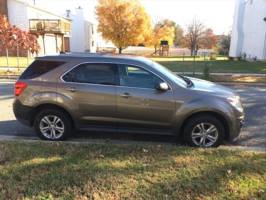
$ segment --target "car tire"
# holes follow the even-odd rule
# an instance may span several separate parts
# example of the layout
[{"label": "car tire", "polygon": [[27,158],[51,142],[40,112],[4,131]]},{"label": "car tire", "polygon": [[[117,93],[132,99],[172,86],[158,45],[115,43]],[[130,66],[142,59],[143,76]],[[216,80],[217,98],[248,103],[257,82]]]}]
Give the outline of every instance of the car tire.
[{"label": "car tire", "polygon": [[61,141],[66,139],[70,134],[72,130],[71,121],[71,120],[68,115],[61,111],[60,110],[44,109],[39,112],[36,116],[34,123],[34,127],[36,132],[39,137],[40,138],[44,140],[55,141]]},{"label": "car tire", "polygon": [[225,135],[225,130],[223,125],[221,121],[215,117],[211,115],[200,115],[193,117],[188,120],[188,121],[185,125],[183,135],[184,141],[191,146],[196,147],[201,147],[206,148],[217,147],[221,145],[224,139]]}]

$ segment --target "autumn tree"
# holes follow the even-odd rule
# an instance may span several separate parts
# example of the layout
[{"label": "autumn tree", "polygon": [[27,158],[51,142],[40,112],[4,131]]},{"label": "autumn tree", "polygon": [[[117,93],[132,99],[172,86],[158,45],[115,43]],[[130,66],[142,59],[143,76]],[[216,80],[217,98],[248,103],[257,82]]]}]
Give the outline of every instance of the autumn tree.
[{"label": "autumn tree", "polygon": [[201,48],[210,49],[214,49],[212,48],[216,47],[217,43],[217,37],[214,33],[212,29],[209,28],[205,30],[203,34],[201,39],[200,40],[200,46]]},{"label": "autumn tree", "polygon": [[17,66],[19,71],[20,62],[19,61],[20,53],[20,49],[25,49],[27,41],[27,35],[25,31],[23,31],[17,27],[15,26],[13,26],[11,30],[13,35],[13,41],[14,47],[12,48],[16,48],[17,62]]},{"label": "autumn tree", "polygon": [[9,67],[9,63],[8,59],[9,55],[9,51],[8,51],[13,45],[14,40],[13,35],[12,28],[9,23],[6,17],[7,16],[0,15],[0,48],[5,50],[6,51],[6,55],[7,67]]},{"label": "autumn tree", "polygon": [[40,46],[37,39],[37,36],[33,34],[28,33],[28,37],[27,35],[28,41],[29,39],[28,49],[31,54],[38,54],[40,49]]},{"label": "autumn tree", "polygon": [[103,38],[112,42],[119,50],[121,54],[123,49],[131,45],[136,45],[144,42],[151,29],[150,17],[149,17],[144,8],[140,4],[138,0],[99,0],[99,3],[96,8],[96,13],[98,17],[99,24],[98,26],[98,30],[102,35]]},{"label": "autumn tree", "polygon": [[17,58],[17,66],[19,69],[20,63],[19,64],[20,53],[22,51],[29,51],[32,53],[36,53],[38,52],[40,47],[38,43],[37,38],[36,36],[29,33],[30,32],[23,31],[19,28],[15,26],[11,26],[5,16],[0,16],[0,47],[1,49],[5,49],[6,53],[7,63],[7,67],[9,67],[8,56],[9,58],[9,49],[16,50]]},{"label": "autumn tree", "polygon": [[198,50],[200,47],[200,42],[204,34],[205,28],[203,24],[199,21],[195,19],[191,22],[192,23],[188,25],[187,32],[184,38],[183,45],[184,46],[189,48],[191,52],[191,56],[197,55]]},{"label": "autumn tree", "polygon": [[173,45],[175,34],[175,25],[172,21],[168,20],[163,20],[163,21],[156,23],[150,37],[149,42],[148,40],[147,45],[152,46],[153,46],[155,50],[155,54],[157,51],[157,49],[161,42],[161,41],[166,40],[170,46]]}]

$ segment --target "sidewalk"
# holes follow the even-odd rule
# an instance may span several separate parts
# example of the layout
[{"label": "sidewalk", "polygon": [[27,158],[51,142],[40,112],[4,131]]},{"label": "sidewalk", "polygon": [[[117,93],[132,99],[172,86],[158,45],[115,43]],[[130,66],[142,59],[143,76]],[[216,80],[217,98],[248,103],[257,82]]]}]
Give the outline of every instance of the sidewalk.
[{"label": "sidewalk", "polygon": [[[124,140],[108,139],[93,139],[75,138],[71,138],[71,140],[62,141],[61,143],[70,144],[86,145],[87,144],[106,144],[127,145],[131,144],[135,145],[139,144],[146,145],[144,144],[153,145],[176,145],[178,144],[167,142],[159,142],[139,141]],[[0,141],[12,141],[19,142],[17,141],[28,143],[54,143],[50,141],[45,141],[41,140],[37,137],[33,137],[13,136],[4,136],[0,135]],[[262,153],[266,153],[266,148],[262,147],[253,146],[249,146],[229,145],[221,145],[221,146],[217,148],[221,149],[230,150],[235,151],[235,150],[239,151],[258,152]]]},{"label": "sidewalk", "polygon": [[[233,83],[253,84],[266,84],[266,72],[265,74],[261,74],[243,73],[210,73],[210,80],[214,82]],[[174,72],[177,74],[181,74],[189,76],[195,76],[200,78],[204,76],[204,74],[200,72],[194,72],[196,73],[188,72]]]},{"label": "sidewalk", "polygon": [[[233,76],[247,76],[262,77],[266,77],[266,72],[265,74],[251,73],[210,73],[210,75],[218,75]],[[203,73],[201,72],[194,72],[196,73],[190,72],[175,72],[173,73],[180,74],[189,74],[194,75],[192,74],[199,75],[203,75]]]}]

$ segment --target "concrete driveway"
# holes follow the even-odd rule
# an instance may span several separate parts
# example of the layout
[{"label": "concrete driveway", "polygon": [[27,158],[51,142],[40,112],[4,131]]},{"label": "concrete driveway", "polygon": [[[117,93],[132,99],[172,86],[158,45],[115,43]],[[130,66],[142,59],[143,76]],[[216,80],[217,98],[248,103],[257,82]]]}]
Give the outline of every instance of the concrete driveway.
[{"label": "concrete driveway", "polygon": [[[266,147],[266,86],[255,86],[239,85],[240,84],[228,86],[235,90],[241,95],[244,105],[246,113],[246,124],[236,145],[251,146]],[[33,130],[17,122],[13,114],[12,108],[13,96],[13,86],[14,82],[10,81],[0,81],[0,137],[7,136],[22,136],[28,138],[36,138],[35,134]],[[121,140],[130,140],[164,142],[171,142],[171,138],[163,136],[152,136],[154,137],[143,135],[124,135],[101,133],[78,133],[75,138],[90,140],[88,139],[109,139],[113,140],[117,139]]]}]

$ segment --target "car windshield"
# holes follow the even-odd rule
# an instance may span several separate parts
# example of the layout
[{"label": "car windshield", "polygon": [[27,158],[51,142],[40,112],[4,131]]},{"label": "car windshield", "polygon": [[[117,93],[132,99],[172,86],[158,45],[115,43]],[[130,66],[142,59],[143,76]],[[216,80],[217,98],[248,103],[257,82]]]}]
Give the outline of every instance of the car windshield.
[{"label": "car windshield", "polygon": [[169,70],[165,67],[156,62],[152,61],[152,63],[153,67],[154,67],[162,73],[169,77],[170,79],[182,87],[186,88],[187,86],[187,82],[183,79],[175,74],[171,71]]}]

